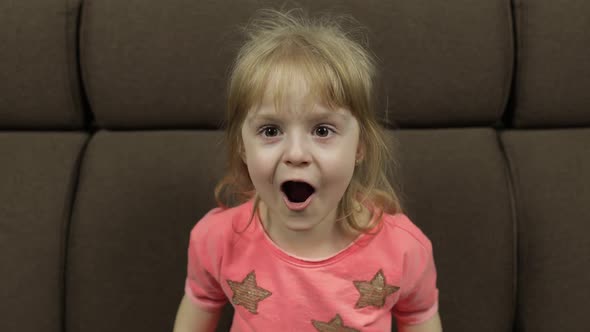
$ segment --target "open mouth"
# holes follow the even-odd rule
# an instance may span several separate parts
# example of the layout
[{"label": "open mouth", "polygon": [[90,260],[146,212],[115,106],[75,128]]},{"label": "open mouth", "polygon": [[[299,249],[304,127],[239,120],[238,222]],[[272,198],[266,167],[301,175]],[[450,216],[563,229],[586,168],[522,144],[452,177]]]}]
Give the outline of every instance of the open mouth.
[{"label": "open mouth", "polygon": [[297,181],[286,181],[281,185],[281,189],[285,194],[287,198],[290,202],[296,203],[300,203],[304,202],[315,192],[315,188],[309,184],[305,182]]}]

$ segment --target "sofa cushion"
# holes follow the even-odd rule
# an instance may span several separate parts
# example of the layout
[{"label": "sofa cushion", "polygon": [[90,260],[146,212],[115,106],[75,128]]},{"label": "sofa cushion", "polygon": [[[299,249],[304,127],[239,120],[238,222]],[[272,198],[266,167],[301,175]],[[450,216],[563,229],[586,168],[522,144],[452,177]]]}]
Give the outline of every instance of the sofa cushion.
[{"label": "sofa cushion", "polygon": [[246,20],[246,14],[235,9],[241,5],[220,1],[205,2],[172,0],[166,2],[137,0],[123,1],[87,1],[83,10],[81,32],[81,47],[80,52],[83,75],[90,103],[99,126],[103,128],[175,128],[218,128],[225,114],[225,90],[227,74],[237,46],[232,40],[230,30],[236,28],[227,22],[237,23]]},{"label": "sofa cushion", "polygon": [[37,0],[33,1],[0,1],[0,39],[2,43],[0,54],[0,129],[82,129],[84,118],[82,111],[81,88],[77,57],[77,29],[79,14],[80,0]]},{"label": "sofa cushion", "polygon": [[517,49],[514,95],[514,126],[522,128],[552,128],[590,125],[590,96],[588,89],[590,82],[590,23],[588,17],[590,10],[590,2],[581,0],[554,1],[550,0],[515,0],[514,16],[516,28],[515,34]]},{"label": "sofa cushion", "polygon": [[184,291],[189,233],[194,224],[210,209],[214,207],[213,186],[223,170],[224,150],[220,144],[221,132],[200,131],[196,132],[180,131],[113,132],[99,131],[91,140],[83,161],[77,198],[72,219],[68,253],[66,330],[71,332],[136,331],[171,331],[177,309]]},{"label": "sofa cushion", "polygon": [[590,129],[507,131],[502,134],[502,141],[505,147],[514,183],[518,216],[518,276],[518,301],[517,320],[520,332],[581,331],[588,317],[588,302],[590,290],[587,285],[590,278],[590,237],[588,233],[590,214],[588,207],[590,200]]},{"label": "sofa cushion", "polygon": [[[468,1],[464,0],[448,2],[416,1],[372,1],[347,1],[346,13],[350,13],[369,29],[369,45],[378,58],[380,81],[377,87],[379,98],[378,110],[388,124],[405,128],[418,127],[451,127],[491,125],[500,120],[508,99],[512,77],[513,53],[510,5],[505,1]],[[322,8],[339,10],[344,5],[336,6],[332,3]]]},{"label": "sofa cushion", "polygon": [[[231,64],[243,37],[239,32],[239,25],[245,25],[257,9],[266,6],[278,7],[277,1],[243,2],[213,1],[204,2],[168,1],[164,7],[152,1],[107,1],[89,1],[84,5],[81,32],[81,62],[88,95],[99,126],[106,128],[184,128],[188,127],[217,128],[222,122],[225,109],[225,89]],[[314,0],[301,3],[314,15],[327,11],[343,14],[351,14],[365,26],[370,48],[377,56],[380,79],[377,84],[378,110],[385,122],[392,126],[423,127],[491,125],[500,119],[508,98],[512,78],[513,48],[510,5],[504,1],[473,2],[464,0],[452,4],[417,1],[407,2]]]},{"label": "sofa cushion", "polygon": [[508,174],[496,132],[489,128],[469,128],[471,129],[398,130],[394,133],[399,143],[396,154],[400,160],[398,179],[393,179],[400,184],[404,205],[409,216],[425,233],[432,241],[438,274],[438,284],[440,291],[440,311],[445,331],[512,331],[515,303],[515,239],[513,211]]},{"label": "sofa cushion", "polygon": [[64,312],[64,256],[72,203],[74,199],[78,173],[78,165],[88,135],[81,133],[66,133],[0,132],[1,179],[0,194],[0,331],[36,331],[61,332],[63,327],[62,319]]}]

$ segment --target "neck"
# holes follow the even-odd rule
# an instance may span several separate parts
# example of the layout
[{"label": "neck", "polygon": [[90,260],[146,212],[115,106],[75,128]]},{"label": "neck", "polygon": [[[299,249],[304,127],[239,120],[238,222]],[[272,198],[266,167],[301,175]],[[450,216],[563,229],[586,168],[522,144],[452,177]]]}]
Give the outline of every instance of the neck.
[{"label": "neck", "polygon": [[291,254],[299,257],[311,259],[317,259],[329,257],[343,249],[351,243],[359,233],[352,233],[346,230],[344,226],[345,221],[336,221],[337,211],[336,209],[329,214],[318,224],[314,228],[304,231],[297,231],[286,228],[283,223],[277,222],[273,222],[273,214],[261,203],[261,213],[262,223],[267,233],[274,243],[282,249]]}]

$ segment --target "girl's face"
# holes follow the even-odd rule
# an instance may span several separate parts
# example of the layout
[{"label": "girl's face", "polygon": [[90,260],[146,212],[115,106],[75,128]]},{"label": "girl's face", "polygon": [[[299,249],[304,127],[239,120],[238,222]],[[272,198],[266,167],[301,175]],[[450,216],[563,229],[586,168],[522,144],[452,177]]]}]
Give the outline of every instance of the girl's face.
[{"label": "girl's face", "polygon": [[304,83],[294,80],[288,89],[283,110],[277,111],[271,94],[267,92],[260,105],[249,112],[242,127],[243,151],[242,157],[247,166],[250,177],[256,190],[268,212],[269,219],[281,229],[285,231],[313,231],[319,225],[332,225],[336,219],[337,207],[351,180],[354,171],[356,159],[360,156],[359,135],[359,124],[349,110],[342,108],[332,110],[314,101],[306,103],[307,89]]}]

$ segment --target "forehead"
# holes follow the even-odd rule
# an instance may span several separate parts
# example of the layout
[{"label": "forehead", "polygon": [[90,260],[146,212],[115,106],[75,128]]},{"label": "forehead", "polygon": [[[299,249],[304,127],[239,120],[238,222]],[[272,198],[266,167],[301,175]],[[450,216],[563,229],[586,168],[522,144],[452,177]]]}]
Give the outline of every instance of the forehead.
[{"label": "forehead", "polygon": [[323,115],[332,114],[336,116],[343,116],[348,111],[338,105],[329,95],[322,84],[313,80],[307,75],[291,70],[286,70],[277,70],[269,75],[259,99],[248,111],[247,118],[271,115],[276,115],[297,114],[302,115],[310,113]]}]

